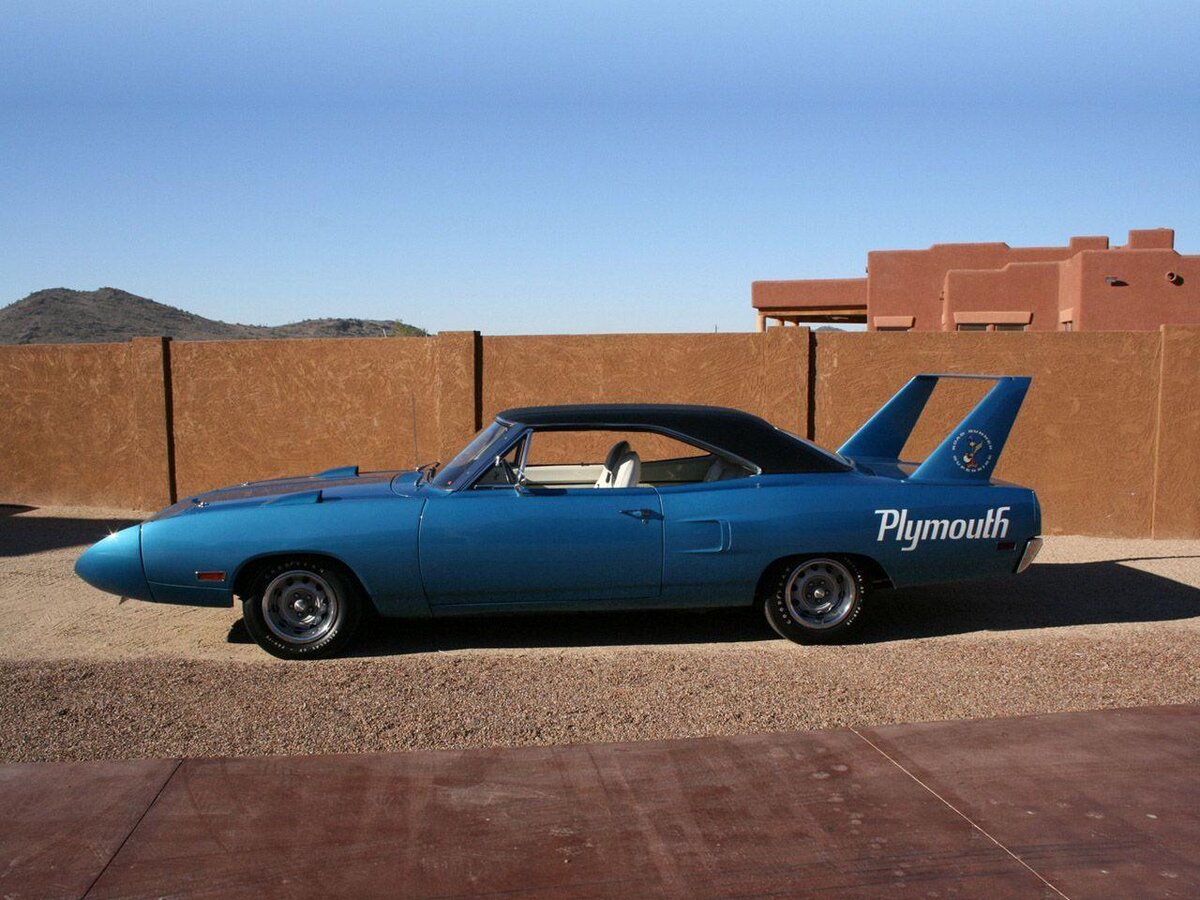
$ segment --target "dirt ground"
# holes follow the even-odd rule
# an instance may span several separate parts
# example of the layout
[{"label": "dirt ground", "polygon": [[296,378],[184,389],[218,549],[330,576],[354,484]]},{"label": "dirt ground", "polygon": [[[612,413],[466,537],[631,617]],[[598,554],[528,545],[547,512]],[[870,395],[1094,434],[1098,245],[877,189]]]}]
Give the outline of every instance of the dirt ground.
[{"label": "dirt ground", "polygon": [[803,648],[778,639],[753,611],[514,617],[448,622],[373,622],[348,658],[314,663],[282,663],[248,642],[237,610],[172,607],[119,599],[92,589],[72,575],[73,560],[88,543],[140,517],[124,510],[0,507],[0,760],[29,760],[343,752],[628,740],[848,726],[1200,701],[1200,542],[1052,537],[1038,563],[1020,577],[877,595],[857,645]]}]

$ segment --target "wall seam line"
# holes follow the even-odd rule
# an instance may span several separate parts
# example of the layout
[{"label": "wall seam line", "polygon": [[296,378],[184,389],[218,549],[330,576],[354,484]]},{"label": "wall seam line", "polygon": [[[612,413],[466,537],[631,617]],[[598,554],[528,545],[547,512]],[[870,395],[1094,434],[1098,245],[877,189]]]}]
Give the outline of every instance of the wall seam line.
[{"label": "wall seam line", "polygon": [[171,338],[164,335],[161,339],[161,349],[163,372],[164,409],[168,500],[171,505],[178,500],[175,441],[174,405],[172,367]]},{"label": "wall seam line", "polygon": [[474,428],[476,432],[483,428],[483,408],[484,370],[483,339],[480,331],[473,331],[474,368]]},{"label": "wall seam line", "polygon": [[806,439],[815,442],[816,438],[816,386],[817,366],[816,362],[817,352],[817,340],[815,332],[811,329],[806,329],[807,333],[807,371],[806,400],[807,407],[806,426]]},{"label": "wall seam line", "polygon": [[1158,385],[1157,384],[1151,494],[1149,537],[1156,538],[1158,531],[1158,500],[1161,457],[1161,439],[1163,416],[1163,392],[1166,372],[1167,336],[1167,325],[1161,325],[1159,331]]}]

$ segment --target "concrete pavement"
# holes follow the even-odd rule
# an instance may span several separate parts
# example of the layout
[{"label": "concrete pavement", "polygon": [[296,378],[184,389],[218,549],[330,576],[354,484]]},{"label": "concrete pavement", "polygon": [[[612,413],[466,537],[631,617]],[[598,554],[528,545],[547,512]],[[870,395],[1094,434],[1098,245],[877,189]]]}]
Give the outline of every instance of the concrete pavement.
[{"label": "concrete pavement", "polygon": [[0,895],[77,897],[322,895],[587,897],[781,895],[1036,897],[1196,896],[1200,887],[1200,706],[1174,706],[988,720],[638,743],[353,755],[13,764],[0,766]]}]

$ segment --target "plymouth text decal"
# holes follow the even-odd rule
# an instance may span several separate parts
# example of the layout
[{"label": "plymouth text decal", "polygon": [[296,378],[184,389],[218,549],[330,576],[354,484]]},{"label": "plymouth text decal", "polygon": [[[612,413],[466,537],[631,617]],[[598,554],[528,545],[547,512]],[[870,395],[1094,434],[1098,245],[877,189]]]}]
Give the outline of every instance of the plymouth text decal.
[{"label": "plymouth text decal", "polygon": [[1005,515],[1012,507],[1004,506],[994,509],[988,509],[983,517],[972,519],[910,519],[908,509],[879,509],[874,511],[881,519],[876,541],[883,542],[891,533],[891,539],[908,545],[901,547],[902,552],[915,550],[920,542],[926,540],[957,540],[1002,539],[1007,536],[1009,522]]}]

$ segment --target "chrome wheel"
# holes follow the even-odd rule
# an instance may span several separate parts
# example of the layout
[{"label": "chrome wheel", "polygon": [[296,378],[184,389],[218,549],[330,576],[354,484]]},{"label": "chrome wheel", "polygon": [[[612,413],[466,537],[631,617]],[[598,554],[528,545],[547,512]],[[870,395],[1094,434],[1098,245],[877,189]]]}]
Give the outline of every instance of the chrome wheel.
[{"label": "chrome wheel", "polygon": [[279,574],[266,587],[261,599],[263,619],[268,628],[277,638],[290,644],[309,644],[326,636],[337,624],[342,606],[337,594],[326,580],[313,572],[302,570],[293,570]]},{"label": "chrome wheel", "polygon": [[788,578],[783,591],[783,599],[790,616],[803,627],[819,630],[833,628],[845,620],[854,609],[858,593],[857,581],[845,565],[833,559],[808,559],[795,568]]}]

